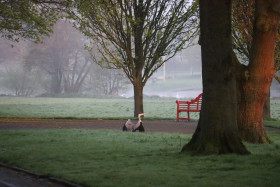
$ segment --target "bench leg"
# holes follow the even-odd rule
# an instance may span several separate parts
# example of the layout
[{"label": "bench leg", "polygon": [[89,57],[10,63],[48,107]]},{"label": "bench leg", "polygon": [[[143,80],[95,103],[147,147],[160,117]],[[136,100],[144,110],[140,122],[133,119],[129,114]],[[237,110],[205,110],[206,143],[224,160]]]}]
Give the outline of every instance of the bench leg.
[{"label": "bench leg", "polygon": [[188,114],[188,121],[190,121],[190,117],[189,112],[187,112]]},{"label": "bench leg", "polygon": [[177,122],[179,122],[179,112],[177,110]]}]

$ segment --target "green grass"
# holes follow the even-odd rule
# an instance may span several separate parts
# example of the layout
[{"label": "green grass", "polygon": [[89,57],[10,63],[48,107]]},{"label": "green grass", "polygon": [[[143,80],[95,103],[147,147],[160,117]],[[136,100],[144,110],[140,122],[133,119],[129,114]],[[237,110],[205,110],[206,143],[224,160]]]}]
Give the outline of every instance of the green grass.
[{"label": "green grass", "polygon": [[268,127],[271,127],[280,128],[280,120],[272,119],[270,120],[264,120],[264,125]]},{"label": "green grass", "polygon": [[[132,118],[134,114],[134,99],[107,99],[85,98],[27,98],[5,97],[0,97],[0,118],[77,118],[96,119],[100,118],[105,119],[125,119]],[[175,98],[167,98],[163,99],[159,97],[147,97],[144,101],[144,109],[147,114],[146,119],[176,119],[176,107]],[[198,113],[191,113],[191,119],[198,119]]]},{"label": "green grass", "polygon": [[0,131],[0,161],[34,171],[43,174],[48,174],[87,186],[230,186],[250,186],[261,187],[266,186],[275,187],[280,185],[279,177],[280,169],[280,139],[279,132],[269,132],[268,135],[274,144],[255,145],[246,143],[246,146],[253,154],[248,156],[229,155],[194,157],[187,154],[179,154],[182,145],[189,141],[191,137],[190,135],[159,133],[124,133],[119,131],[109,130],[39,130],[37,131]]},{"label": "green grass", "polygon": [[[134,111],[134,101],[132,98],[128,99],[124,98],[114,98],[110,99],[106,98],[30,98],[8,97],[0,97],[0,118],[62,118],[85,119],[125,119],[132,118]],[[162,119],[176,120],[176,107],[175,98],[162,98],[155,96],[144,98],[144,110],[147,114],[144,119],[157,119],[164,120]],[[267,120],[264,122],[266,126],[276,127],[280,128],[280,99],[271,99],[271,115],[273,120]],[[191,119],[196,120],[199,118],[199,113],[190,113]]]},{"label": "green grass", "polygon": [[[158,133],[124,133],[119,131],[105,130],[92,131],[88,130],[40,130],[36,131],[0,131],[0,161],[9,164],[14,165],[40,173],[47,174],[84,185],[91,186],[258,186],[279,186],[280,160],[280,134],[276,132],[267,132],[274,144],[255,145],[246,143],[247,148],[251,151],[253,155],[245,156],[231,155],[196,157],[179,153],[182,146],[190,140],[191,136],[189,135]],[[133,117],[133,99],[114,98],[110,99],[100,98],[26,98],[0,97],[0,118],[55,118],[126,119]],[[147,114],[146,119],[176,119],[176,98],[144,97],[144,109]],[[280,100],[272,99],[271,104],[271,111],[273,120],[265,121],[266,126],[280,127]],[[191,113],[191,119],[198,119],[198,113]]]}]

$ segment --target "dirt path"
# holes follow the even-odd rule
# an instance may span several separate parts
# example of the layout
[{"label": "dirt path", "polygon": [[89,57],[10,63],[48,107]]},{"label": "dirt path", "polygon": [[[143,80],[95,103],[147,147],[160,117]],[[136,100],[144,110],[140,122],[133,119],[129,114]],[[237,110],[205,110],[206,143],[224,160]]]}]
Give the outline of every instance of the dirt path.
[{"label": "dirt path", "polygon": [[[127,120],[81,120],[59,119],[0,119],[0,130],[15,129],[13,130],[26,129],[34,129],[32,130],[41,129],[88,129],[92,130],[101,129],[112,129],[121,130],[123,125]],[[181,122],[177,122],[172,120],[143,120],[143,124],[146,132],[160,132],[175,133],[192,134],[195,130],[197,123],[196,121],[187,122],[185,121]],[[137,121],[132,121],[135,122]]]},{"label": "dirt path", "polygon": [[[91,130],[104,129],[110,129],[121,130],[123,125],[127,120],[87,120],[65,119],[8,119],[0,118],[0,130],[18,130],[22,129],[23,130],[56,129],[87,129]],[[197,125],[197,121],[183,121],[177,122],[174,120],[143,120],[143,124],[146,132],[157,132],[176,133],[189,134],[193,134],[195,130]],[[265,127],[267,131],[279,131],[280,133],[280,128]],[[135,120],[133,122],[137,122]]]}]

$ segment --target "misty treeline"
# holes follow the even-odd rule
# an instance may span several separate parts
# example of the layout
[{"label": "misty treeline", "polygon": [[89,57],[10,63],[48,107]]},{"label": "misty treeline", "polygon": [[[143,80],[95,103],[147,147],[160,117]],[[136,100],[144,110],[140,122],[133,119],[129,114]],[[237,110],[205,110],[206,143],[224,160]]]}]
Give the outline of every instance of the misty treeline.
[{"label": "misty treeline", "polygon": [[104,69],[97,65],[93,57],[83,48],[87,40],[79,31],[72,27],[72,23],[66,20],[62,20],[57,22],[54,28],[54,33],[49,37],[45,37],[42,43],[38,43],[23,41],[18,43],[14,43],[12,48],[11,43],[5,39],[1,39],[0,50],[1,55],[0,64],[0,80],[1,86],[0,90],[2,94],[9,94],[19,96],[46,95],[50,96],[60,94],[76,94],[105,95],[119,95],[120,91],[126,91],[128,82],[120,70],[110,69]]},{"label": "misty treeline", "polygon": [[[72,95],[120,95],[125,94],[129,88],[130,84],[124,73],[120,70],[103,68],[97,64],[94,57],[85,49],[85,45],[88,45],[88,40],[77,30],[73,26],[69,20],[60,20],[55,24],[53,33],[48,37],[42,38],[43,43],[35,43],[31,41],[21,41],[17,43],[1,38],[0,41],[0,95],[30,96],[56,96],[61,94]],[[181,52],[166,64],[167,73],[172,71],[172,75],[179,70],[191,73],[201,71],[200,54],[200,47],[195,46]],[[98,55],[97,49],[95,55]],[[92,46],[93,50],[96,47]]]},{"label": "misty treeline", "polygon": [[[121,76],[123,73],[134,87],[135,105],[140,107],[135,110],[135,115],[143,112],[143,89],[150,77],[167,61],[173,57],[186,46],[189,41],[191,44],[197,34],[197,3],[185,0],[175,1],[162,0],[158,1],[62,1],[24,1],[18,4],[10,1],[0,3],[0,9],[3,15],[3,24],[0,28],[1,36],[12,41],[21,41],[22,38],[37,42],[44,41],[44,45],[27,44],[24,50],[20,49],[20,55],[22,63],[22,73],[16,72],[15,67],[5,72],[9,74],[13,73],[22,74],[19,82],[12,84],[17,95],[28,95],[40,89],[25,90],[37,84],[27,85],[24,80],[32,77],[31,72],[39,72],[40,78],[35,78],[35,82],[40,81],[39,85],[43,87],[45,93],[55,94],[66,93],[78,93],[82,90],[88,90],[93,87],[95,92],[103,92],[103,94],[118,94],[127,81]],[[56,23],[55,34],[49,39],[41,39],[41,36],[48,36],[51,32],[50,28],[62,17],[70,19],[77,29],[87,36],[88,40],[83,39],[80,35],[73,37],[63,25],[60,30]],[[99,81],[95,78],[90,78],[92,69],[96,69],[94,62],[98,63],[102,67],[108,67],[112,69],[123,69],[122,74],[118,71],[108,70],[98,70],[96,74],[103,72],[98,78],[109,72],[114,74]],[[3,79],[6,88],[12,89],[7,74]],[[85,45],[90,52],[90,56],[81,48]],[[93,80],[96,85],[86,84],[89,80]],[[105,80],[111,80],[105,84],[98,85]],[[99,54],[91,54],[98,50]],[[29,14],[34,16],[30,18]]]}]

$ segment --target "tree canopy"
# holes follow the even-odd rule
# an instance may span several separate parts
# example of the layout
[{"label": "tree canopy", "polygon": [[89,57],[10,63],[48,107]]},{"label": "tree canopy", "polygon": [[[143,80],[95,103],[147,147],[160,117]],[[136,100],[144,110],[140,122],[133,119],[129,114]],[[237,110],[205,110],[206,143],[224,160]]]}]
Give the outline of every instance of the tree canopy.
[{"label": "tree canopy", "polygon": [[57,19],[58,12],[56,10],[57,6],[55,6],[60,4],[60,0],[54,1],[30,0],[5,0],[0,2],[0,36],[13,41],[19,41],[19,38],[23,38],[33,40],[31,41],[39,42],[41,36],[48,36],[51,31],[52,33],[52,28]]},{"label": "tree canopy", "polygon": [[75,24],[84,34],[90,38],[92,42],[96,44],[101,55],[97,60],[99,64],[112,68],[122,69],[134,87],[134,94],[136,102],[134,107],[140,107],[135,109],[135,117],[139,113],[143,113],[142,92],[147,81],[162,64],[174,56],[179,51],[185,47],[187,42],[194,38],[197,28],[197,3],[190,4],[189,0],[160,0],[156,1],[148,0],[104,0],[78,0],[73,2],[72,7],[75,8],[68,11],[70,17],[76,21]]}]

